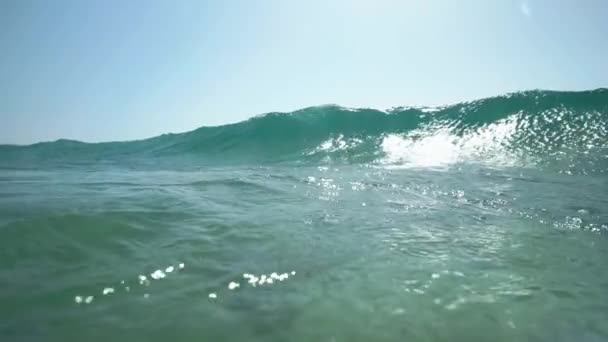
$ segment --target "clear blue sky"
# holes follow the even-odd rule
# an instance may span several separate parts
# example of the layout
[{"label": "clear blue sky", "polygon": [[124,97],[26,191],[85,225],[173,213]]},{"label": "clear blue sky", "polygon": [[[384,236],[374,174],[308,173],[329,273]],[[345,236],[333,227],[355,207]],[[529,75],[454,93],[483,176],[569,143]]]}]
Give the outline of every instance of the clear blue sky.
[{"label": "clear blue sky", "polygon": [[532,88],[576,90],[608,86],[608,0],[265,0],[165,0],[72,0],[0,0],[0,143],[21,143],[67,138],[88,141],[137,139],[169,132],[182,132],[202,126],[235,122],[268,111],[289,111],[308,106],[331,103],[354,107],[386,108],[402,105],[438,105]]}]

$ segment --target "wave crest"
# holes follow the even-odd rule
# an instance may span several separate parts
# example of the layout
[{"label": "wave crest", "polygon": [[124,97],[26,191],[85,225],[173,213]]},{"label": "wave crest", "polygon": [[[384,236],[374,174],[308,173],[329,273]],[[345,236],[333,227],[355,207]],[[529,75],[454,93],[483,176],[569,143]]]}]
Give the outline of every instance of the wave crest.
[{"label": "wave crest", "polygon": [[571,169],[600,172],[606,169],[608,150],[608,89],[599,89],[594,91],[574,92],[528,91],[436,108],[396,108],[386,111],[371,109],[352,109],[335,106],[312,107],[289,113],[271,113],[234,124],[216,127],[203,127],[187,133],[165,135],[140,141],[91,144],[63,140],[26,146],[0,146],[3,167],[26,167],[42,163],[60,165],[102,163],[159,165],[181,163],[198,165],[224,163],[271,163],[284,162],[307,163],[374,163],[399,167],[431,167],[448,165],[460,162],[476,162],[503,165],[558,165],[562,170]]}]

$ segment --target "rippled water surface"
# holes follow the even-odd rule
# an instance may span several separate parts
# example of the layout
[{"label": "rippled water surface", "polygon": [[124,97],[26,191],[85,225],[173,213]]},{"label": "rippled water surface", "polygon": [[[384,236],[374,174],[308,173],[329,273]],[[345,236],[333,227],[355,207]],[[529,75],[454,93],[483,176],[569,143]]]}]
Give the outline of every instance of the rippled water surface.
[{"label": "rippled water surface", "polygon": [[290,113],[273,113],[231,125],[201,128],[183,134],[170,134],[140,141],[90,144],[67,140],[23,146],[0,145],[0,341],[497,341],[608,341],[608,241],[608,89],[580,92],[522,92],[438,108],[350,109],[334,106],[313,107]]},{"label": "rippled water surface", "polygon": [[[608,259],[606,209],[608,189],[604,175],[571,175],[518,168],[494,168],[456,163],[446,168],[387,168],[376,165],[228,167],[183,171],[144,171],[117,169],[42,171],[4,170],[0,176],[0,303],[0,332],[5,341],[125,340],[174,341],[404,341],[603,341],[608,339],[608,273],[605,264]],[[273,281],[260,284],[262,274]]]}]

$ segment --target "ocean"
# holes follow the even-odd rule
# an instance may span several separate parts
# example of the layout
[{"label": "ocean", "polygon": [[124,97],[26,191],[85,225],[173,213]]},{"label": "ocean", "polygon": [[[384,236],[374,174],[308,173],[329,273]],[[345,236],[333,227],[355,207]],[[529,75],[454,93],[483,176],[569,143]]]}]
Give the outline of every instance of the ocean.
[{"label": "ocean", "polygon": [[239,123],[127,142],[95,143],[61,140],[24,146],[0,145],[0,341],[571,341],[608,341],[608,89],[578,92],[527,91],[435,108],[352,109],[332,105],[307,108],[289,113],[268,113]]}]

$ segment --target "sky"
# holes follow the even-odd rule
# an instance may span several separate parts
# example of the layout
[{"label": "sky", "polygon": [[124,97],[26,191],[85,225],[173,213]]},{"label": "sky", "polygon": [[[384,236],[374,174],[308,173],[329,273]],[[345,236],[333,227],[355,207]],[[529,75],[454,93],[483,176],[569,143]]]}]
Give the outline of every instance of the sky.
[{"label": "sky", "polygon": [[92,142],[140,139],[165,133],[189,131],[198,127],[237,122],[262,113],[293,110],[323,104],[385,109],[397,106],[441,105],[530,89],[582,90],[608,86],[608,1],[602,0],[279,0],[97,0],[0,0],[0,143],[25,144],[62,138]]}]

